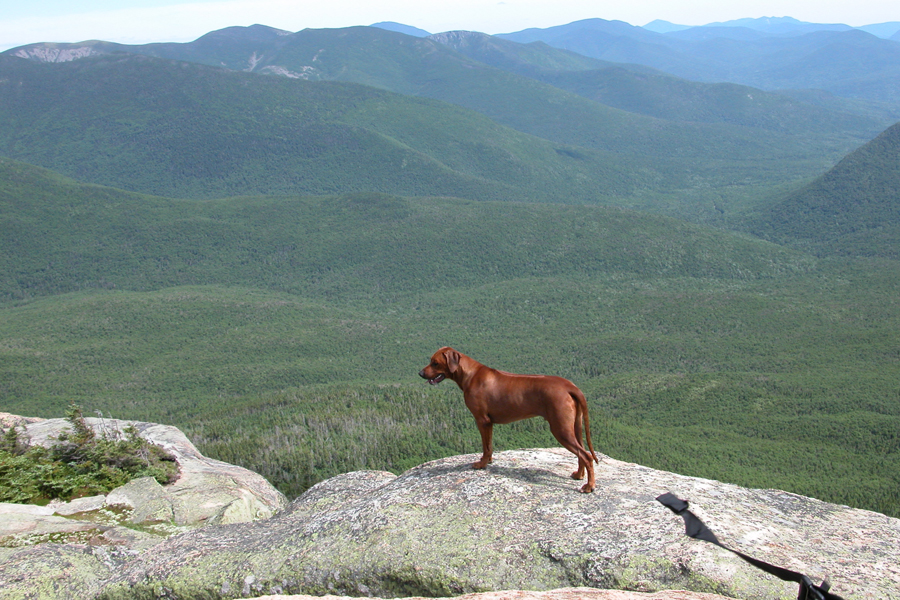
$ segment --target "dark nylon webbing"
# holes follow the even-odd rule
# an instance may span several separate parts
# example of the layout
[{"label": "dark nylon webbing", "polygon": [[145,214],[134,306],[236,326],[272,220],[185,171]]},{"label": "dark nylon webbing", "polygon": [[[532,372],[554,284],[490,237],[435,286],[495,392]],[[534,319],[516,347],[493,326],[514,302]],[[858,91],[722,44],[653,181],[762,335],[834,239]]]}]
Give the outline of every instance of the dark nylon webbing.
[{"label": "dark nylon webbing", "polygon": [[844,600],[840,597],[827,591],[830,587],[828,582],[824,582],[819,586],[815,586],[807,576],[784,568],[773,565],[746,555],[723,545],[701,520],[688,510],[688,502],[680,499],[669,492],[656,498],[659,502],[684,519],[686,533],[689,537],[709,542],[735,554],[750,564],[782,580],[796,583],[800,585],[798,600]]}]

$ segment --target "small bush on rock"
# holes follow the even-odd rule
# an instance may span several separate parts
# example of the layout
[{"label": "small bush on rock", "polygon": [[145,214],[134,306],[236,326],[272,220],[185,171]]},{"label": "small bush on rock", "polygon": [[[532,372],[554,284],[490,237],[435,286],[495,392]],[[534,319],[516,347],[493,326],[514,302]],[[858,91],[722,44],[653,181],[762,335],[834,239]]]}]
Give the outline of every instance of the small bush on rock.
[{"label": "small bush on rock", "polygon": [[48,449],[40,446],[29,447],[23,440],[22,432],[14,426],[6,430],[0,440],[0,502],[47,504],[52,499],[69,500],[79,497],[105,493],[136,478],[151,476],[164,485],[173,481],[178,477],[178,467],[174,456],[140,437],[133,425],[125,428],[121,439],[114,433],[97,435],[85,420],[80,405],[71,405],[65,417],[73,427],[58,436],[57,443]]}]

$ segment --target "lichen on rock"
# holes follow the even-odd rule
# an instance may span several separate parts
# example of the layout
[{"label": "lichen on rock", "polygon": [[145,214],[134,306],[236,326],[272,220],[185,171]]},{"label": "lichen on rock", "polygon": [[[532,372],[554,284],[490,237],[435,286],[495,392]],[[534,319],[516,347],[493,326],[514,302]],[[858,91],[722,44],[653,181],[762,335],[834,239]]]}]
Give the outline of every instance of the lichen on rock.
[{"label": "lichen on rock", "polygon": [[[177,450],[183,478],[168,486],[136,481],[108,495],[101,509],[77,513],[77,503],[56,508],[74,511],[70,520],[51,514],[54,508],[27,508],[37,517],[87,523],[71,537],[27,547],[0,547],[0,598],[225,598],[293,594],[395,597],[452,597],[483,592],[495,595],[466,600],[636,600],[635,592],[648,593],[647,600],[704,600],[715,597],[766,600],[797,598],[797,586],[776,580],[715,545],[685,537],[683,521],[654,499],[666,491],[690,501],[692,510],[728,545],[765,561],[810,575],[815,582],[827,578],[845,600],[891,598],[900,587],[900,520],[775,490],[756,490],[659,471],[601,456],[594,494],[580,494],[571,478],[573,456],[561,448],[500,452],[486,470],[472,470],[473,455],[451,457],[423,464],[398,476],[380,471],[351,472],[319,483],[288,505],[258,475],[201,456],[178,430],[152,424],[137,424],[141,432]],[[169,519],[169,523],[148,524],[148,519]],[[549,593],[572,588],[592,591]],[[623,592],[597,595],[602,588]],[[130,524],[138,513],[144,525]]]},{"label": "lichen on rock", "polygon": [[[576,586],[647,591],[682,589],[748,599],[796,598],[797,586],[773,579],[720,548],[685,537],[681,521],[654,499],[667,490],[692,501],[692,507],[722,538],[748,553],[820,579],[827,576],[844,598],[884,598],[900,587],[900,571],[882,566],[900,563],[900,521],[875,513],[855,510],[773,490],[749,490],[726,484],[657,471],[604,457],[598,468],[598,488],[593,494],[579,494],[571,484],[572,457],[562,449],[503,451],[486,471],[471,470],[472,456],[453,457],[424,464],[398,477],[382,472],[351,473],[316,485],[282,512],[267,521],[200,529],[169,539],[112,580],[102,593],[104,598],[125,598],[161,585],[180,597],[260,595],[270,593],[369,595],[384,597],[444,596],[503,589],[546,590]],[[855,537],[862,531],[868,542],[861,545]]]}]

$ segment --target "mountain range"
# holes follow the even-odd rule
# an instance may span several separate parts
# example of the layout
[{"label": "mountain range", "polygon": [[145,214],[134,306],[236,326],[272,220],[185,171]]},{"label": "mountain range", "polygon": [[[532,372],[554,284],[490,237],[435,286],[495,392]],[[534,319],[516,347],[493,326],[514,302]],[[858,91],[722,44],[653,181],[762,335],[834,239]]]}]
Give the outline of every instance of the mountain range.
[{"label": "mountain range", "polygon": [[857,29],[885,39],[897,37],[900,32],[900,22],[890,22],[878,23],[855,27],[839,23],[813,23],[800,21],[791,17],[761,17],[757,18],[745,18],[722,22],[713,22],[700,27],[695,27],[676,24],[661,20],[656,20],[642,27],[659,33],[667,33],[691,29],[701,30],[725,27],[747,29],[769,35],[795,35],[799,33],[807,33],[815,31],[846,31]]},{"label": "mountain range", "polygon": [[531,29],[499,36],[520,43],[542,42],[590,57],[623,63],[634,63],[652,67],[673,75],[696,81],[737,83],[767,90],[820,89],[839,96],[883,103],[896,107],[900,90],[900,43],[853,28],[812,26],[770,30],[737,26],[709,26],[659,33],[621,22],[592,19],[544,29]]},{"label": "mountain range", "polygon": [[[274,193],[327,193],[366,190],[405,194],[445,194],[474,197],[606,202],[612,195],[632,206],[660,210],[659,193],[681,197],[661,210],[715,220],[749,190],[814,177],[892,123],[893,109],[882,105],[805,93],[804,99],[734,84],[694,82],[640,66],[610,63],[537,43],[522,44],[468,31],[419,38],[375,27],[286,32],[260,26],[215,31],[191,43],[130,46],[100,42],[64,45],[35,44],[6,52],[0,70],[23,85],[5,88],[0,143],[6,155],[88,181],[154,194],[181,196]],[[250,136],[236,129],[257,127],[250,115],[267,113],[265,143],[255,142],[263,151],[246,155],[241,149]],[[104,124],[82,132],[46,115],[61,110]],[[118,112],[140,112],[147,127],[136,137],[128,120],[104,119],[114,101]],[[84,135],[102,145],[112,143],[126,151],[94,154]],[[363,169],[358,158],[337,159],[356,147],[373,163]],[[302,108],[312,90],[329,112]],[[208,183],[197,160],[207,161],[219,154]],[[296,111],[304,111],[304,135],[292,133]],[[152,58],[228,69],[179,68]],[[393,155],[405,167],[401,173],[382,160]],[[355,141],[322,146],[325,129],[331,138]],[[215,130],[215,121],[234,122],[228,132]],[[300,137],[316,149],[295,150]],[[179,170],[166,169],[165,162],[176,156]],[[311,85],[331,81],[368,86]],[[410,100],[410,96],[432,98],[441,104]],[[352,173],[333,173],[343,162]],[[321,159],[323,147],[338,155]],[[283,165],[296,174],[286,181]],[[277,75],[266,79],[253,78],[255,74]],[[194,100],[185,104],[186,88]]]},{"label": "mountain range", "polygon": [[579,149],[528,136],[459,107],[354,84],[306,81],[250,74],[134,55],[105,55],[72,63],[42,64],[2,56],[0,74],[16,84],[2,87],[0,145],[7,156],[56,170],[81,180],[146,193],[179,197],[213,197],[248,194],[316,194],[357,191],[389,192],[405,195],[450,195],[455,197],[559,201],[569,198],[598,198],[615,190],[641,185],[641,177],[659,178],[649,166],[643,175],[608,151]]},{"label": "mountain range", "polygon": [[[900,53],[900,22],[854,28],[844,25],[812,24],[784,18],[780,19],[749,19],[699,27],[679,28],[662,33],[651,27],[636,27],[620,21],[589,19],[544,29],[532,29],[492,36],[528,45],[538,42],[579,55],[580,66],[569,65],[565,70],[593,69],[584,59],[593,58],[626,65],[650,67],[692,81],[737,83],[767,90],[823,89],[837,96],[872,102],[898,110],[897,58]],[[70,44],[37,43],[12,49],[5,53],[49,61],[64,60],[101,52],[130,52],[197,62],[236,69],[276,73],[296,77],[337,77],[336,73],[311,59],[329,59],[328,54],[304,53],[298,35],[315,46],[309,30],[293,33],[259,25],[248,28],[231,28],[209,34],[187,44],[161,43],[133,46],[101,42]],[[370,27],[422,40],[435,38],[423,30],[396,23],[380,23]],[[375,73],[370,81],[362,81],[363,73],[351,71],[338,77],[362,83],[384,85],[383,75]],[[532,55],[546,53],[546,49],[531,49]],[[358,69],[368,65],[365,61],[353,64]],[[347,36],[353,28],[337,29]],[[368,62],[377,66],[378,57]]]},{"label": "mountain range", "polygon": [[[857,39],[867,62],[856,61],[855,76],[878,86],[900,80],[889,74],[900,65],[900,44],[848,26],[817,25],[786,18],[745,20],[661,33],[619,22],[596,19],[500,36],[461,31],[432,34],[395,23],[292,33],[258,25],[214,31],[190,43],[131,46],[96,41],[79,44],[34,44],[0,54],[0,76],[15,84],[0,86],[0,150],[8,157],[55,170],[80,180],[153,195],[193,198],[264,194],[327,194],[369,191],[390,194],[618,205],[644,209],[698,221],[743,227],[772,239],[809,244],[822,232],[814,221],[795,214],[803,196],[823,197],[822,181],[849,180],[825,171],[847,156],[836,169],[843,172],[853,151],[889,127],[898,108],[875,100],[836,96],[823,89],[804,91],[795,76],[791,91],[774,92],[730,82],[710,83],[677,76],[644,64],[613,62],[600,57],[627,46],[647,59],[651,45],[672,61],[682,52],[694,66],[712,57],[726,57],[705,44],[727,42],[749,62],[755,74],[767,68],[789,73],[826,72],[837,44]],[[828,234],[823,252],[852,230],[864,238],[878,229],[881,242],[862,253],[883,254],[893,238],[878,227],[892,227],[894,181],[878,188],[882,208],[869,215],[851,209],[844,231]],[[823,177],[779,204],[780,189],[819,176]],[[790,61],[802,55],[816,64],[800,70]],[[876,29],[884,34],[893,26],[887,22]],[[855,218],[868,222],[859,233]]]}]

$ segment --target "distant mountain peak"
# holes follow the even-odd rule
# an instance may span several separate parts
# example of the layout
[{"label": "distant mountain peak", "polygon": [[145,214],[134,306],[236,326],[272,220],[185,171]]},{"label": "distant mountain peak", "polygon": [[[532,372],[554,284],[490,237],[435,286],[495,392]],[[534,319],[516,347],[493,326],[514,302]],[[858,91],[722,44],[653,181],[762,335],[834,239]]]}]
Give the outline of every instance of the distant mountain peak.
[{"label": "distant mountain peak", "polygon": [[676,24],[668,21],[657,19],[643,26],[643,29],[657,33],[669,33],[677,31],[681,31],[692,27],[690,26]]},{"label": "distant mountain peak", "polygon": [[778,34],[795,32],[805,30],[849,30],[853,28],[843,24],[825,24],[805,22],[789,16],[777,17],[745,18],[723,22],[709,23],[703,27],[742,27],[770,34]]},{"label": "distant mountain peak", "polygon": [[400,23],[392,22],[378,22],[369,26],[396,32],[416,37],[426,37],[432,34],[431,33],[422,29]]},{"label": "distant mountain peak", "polygon": [[457,47],[461,44],[488,42],[492,40],[501,41],[498,39],[494,38],[488,34],[464,30],[455,30],[430,35],[428,38],[447,46]]},{"label": "distant mountain peak", "polygon": [[760,26],[784,25],[788,24],[793,25],[797,25],[805,23],[791,17],[786,16],[782,17],[776,17],[744,18],[722,22],[709,23],[707,26],[721,26],[760,28]]}]

